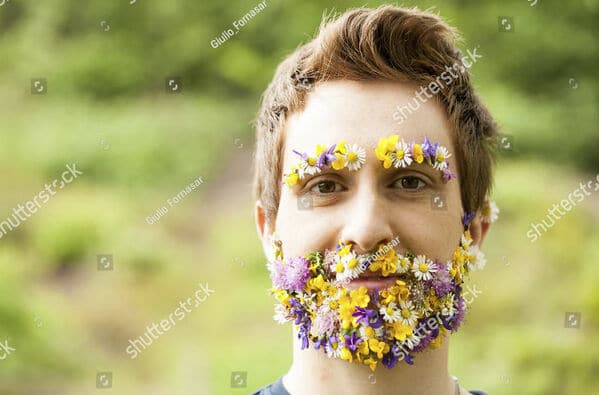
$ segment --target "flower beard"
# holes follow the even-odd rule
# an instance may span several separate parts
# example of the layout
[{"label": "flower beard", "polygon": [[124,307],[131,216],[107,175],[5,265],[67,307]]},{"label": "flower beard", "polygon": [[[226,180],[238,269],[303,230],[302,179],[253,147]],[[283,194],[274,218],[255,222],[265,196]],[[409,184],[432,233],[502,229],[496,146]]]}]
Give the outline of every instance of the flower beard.
[{"label": "flower beard", "polygon": [[[359,256],[352,251],[352,245],[340,242],[335,250],[311,253],[301,257],[284,258],[281,241],[273,241],[273,250],[267,266],[273,283],[272,293],[278,302],[275,308],[275,320],[281,323],[292,321],[297,328],[302,350],[308,348],[312,342],[314,349],[321,350],[329,357],[367,365],[374,371],[380,362],[390,370],[402,360],[412,366],[414,355],[429,348],[434,349],[441,347],[445,335],[458,329],[465,315],[466,305],[462,292],[463,281],[470,271],[482,268],[485,263],[484,256],[472,242],[470,232],[466,228],[450,260],[445,263],[408,252],[403,256],[387,245],[379,245],[375,253]],[[381,290],[362,287],[355,289],[346,288],[349,282],[367,271],[395,279],[393,284]]]}]

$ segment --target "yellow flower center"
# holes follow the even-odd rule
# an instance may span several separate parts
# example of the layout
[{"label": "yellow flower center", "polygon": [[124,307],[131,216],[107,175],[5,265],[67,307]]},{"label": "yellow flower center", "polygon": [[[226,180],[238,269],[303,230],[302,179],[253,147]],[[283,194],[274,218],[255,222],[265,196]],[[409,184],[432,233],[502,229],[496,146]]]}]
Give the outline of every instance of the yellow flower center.
[{"label": "yellow flower center", "polygon": [[427,264],[423,263],[422,262],[419,266],[419,271],[423,272],[424,273],[428,272],[428,268]]},{"label": "yellow flower center", "polygon": [[357,153],[353,152],[350,152],[347,156],[347,158],[348,162],[353,163],[354,163],[358,160],[358,156]]},{"label": "yellow flower center", "polygon": [[410,310],[405,308],[401,310],[401,314],[403,318],[407,318],[410,317]]},{"label": "yellow flower center", "polygon": [[308,157],[307,162],[310,166],[312,166],[316,165],[317,161],[317,159],[313,157]]},{"label": "yellow flower center", "polygon": [[404,151],[403,149],[399,149],[396,151],[396,155],[399,160],[402,160],[404,157]]}]

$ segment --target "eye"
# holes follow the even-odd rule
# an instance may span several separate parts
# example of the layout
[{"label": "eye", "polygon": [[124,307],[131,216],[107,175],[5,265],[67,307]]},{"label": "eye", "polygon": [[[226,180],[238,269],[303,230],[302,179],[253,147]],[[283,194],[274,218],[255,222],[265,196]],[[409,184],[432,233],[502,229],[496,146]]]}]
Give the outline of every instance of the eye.
[{"label": "eye", "polygon": [[336,182],[328,180],[324,181],[321,181],[315,184],[310,190],[312,192],[324,194],[330,194],[328,193],[338,192],[342,190],[342,188],[340,184]]},{"label": "eye", "polygon": [[414,176],[406,176],[401,178],[394,182],[394,186],[400,185],[401,189],[412,190],[419,190],[423,188],[426,184],[423,180],[418,177]]}]

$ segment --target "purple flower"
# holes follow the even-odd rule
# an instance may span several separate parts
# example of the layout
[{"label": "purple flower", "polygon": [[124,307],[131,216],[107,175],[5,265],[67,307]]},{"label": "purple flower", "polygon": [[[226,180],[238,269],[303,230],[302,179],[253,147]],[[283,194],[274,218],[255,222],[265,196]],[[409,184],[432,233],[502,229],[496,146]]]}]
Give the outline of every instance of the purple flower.
[{"label": "purple flower", "polygon": [[270,276],[275,288],[283,289],[293,291],[302,291],[306,283],[310,276],[309,261],[301,257],[295,257],[293,258],[289,258],[285,264],[281,261],[276,261],[269,264],[269,268],[271,272]]},{"label": "purple flower", "polygon": [[292,150],[292,152],[296,154],[302,158],[303,160],[307,160],[308,158],[308,157],[307,153],[303,153],[296,150]]},{"label": "purple flower", "polygon": [[456,178],[456,177],[455,173],[454,173],[447,168],[442,171],[442,179],[443,183],[447,183],[450,180]]},{"label": "purple flower", "polygon": [[309,338],[308,334],[310,329],[310,323],[308,320],[308,322],[301,324],[298,333],[298,338],[301,339],[301,348],[302,350],[308,348],[309,348]]},{"label": "purple flower", "polygon": [[317,167],[318,167],[322,169],[324,167],[328,167],[330,163],[337,159],[333,152],[336,146],[336,144],[334,144],[331,146],[324,152],[319,156],[317,163]]},{"label": "purple flower", "polygon": [[468,227],[471,222],[475,216],[476,215],[476,211],[473,211],[469,213],[465,213],[462,218],[462,222],[465,227]]},{"label": "purple flower", "polygon": [[380,327],[383,325],[383,321],[379,314],[377,310],[373,309],[369,309],[360,307],[356,307],[356,312],[353,313],[352,316],[359,317],[357,321],[358,323],[362,322],[364,325],[368,325],[375,329]]},{"label": "purple flower", "polygon": [[424,282],[424,285],[428,291],[428,289],[433,289],[438,297],[442,297],[446,295],[451,291],[454,290],[454,285],[452,281],[451,277],[447,269],[447,265],[443,263],[438,261],[434,261],[433,264],[437,271],[433,275],[432,279]]},{"label": "purple flower", "polygon": [[351,336],[349,335],[344,335],[345,341],[344,340],[344,345],[350,349],[352,351],[356,351],[357,347],[363,340],[362,338],[358,338],[357,333],[353,332]]},{"label": "purple flower", "polygon": [[428,157],[431,161],[433,163],[436,155],[436,151],[439,144],[440,143],[436,142],[432,145],[427,136],[425,136],[425,140],[422,146],[423,152],[424,155]]}]

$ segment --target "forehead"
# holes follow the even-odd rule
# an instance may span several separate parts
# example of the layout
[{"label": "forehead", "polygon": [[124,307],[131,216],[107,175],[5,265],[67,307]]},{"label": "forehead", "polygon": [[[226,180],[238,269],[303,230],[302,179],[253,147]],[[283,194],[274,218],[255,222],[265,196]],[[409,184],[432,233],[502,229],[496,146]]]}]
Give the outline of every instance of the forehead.
[{"label": "forehead", "polygon": [[[287,122],[284,161],[288,164],[297,159],[291,151],[295,149],[312,154],[317,144],[331,145],[340,141],[357,144],[368,150],[375,148],[379,140],[393,134],[397,134],[407,142],[423,142],[426,135],[433,142],[438,142],[453,152],[453,147],[449,124],[443,108],[433,97],[428,98],[422,93],[420,101],[416,96],[420,87],[413,84],[378,81],[359,82],[349,81],[333,81],[318,84],[308,95],[306,105],[302,111],[291,114]],[[405,105],[409,110],[411,104],[412,109],[405,119],[400,123],[392,117],[395,111]]]}]

